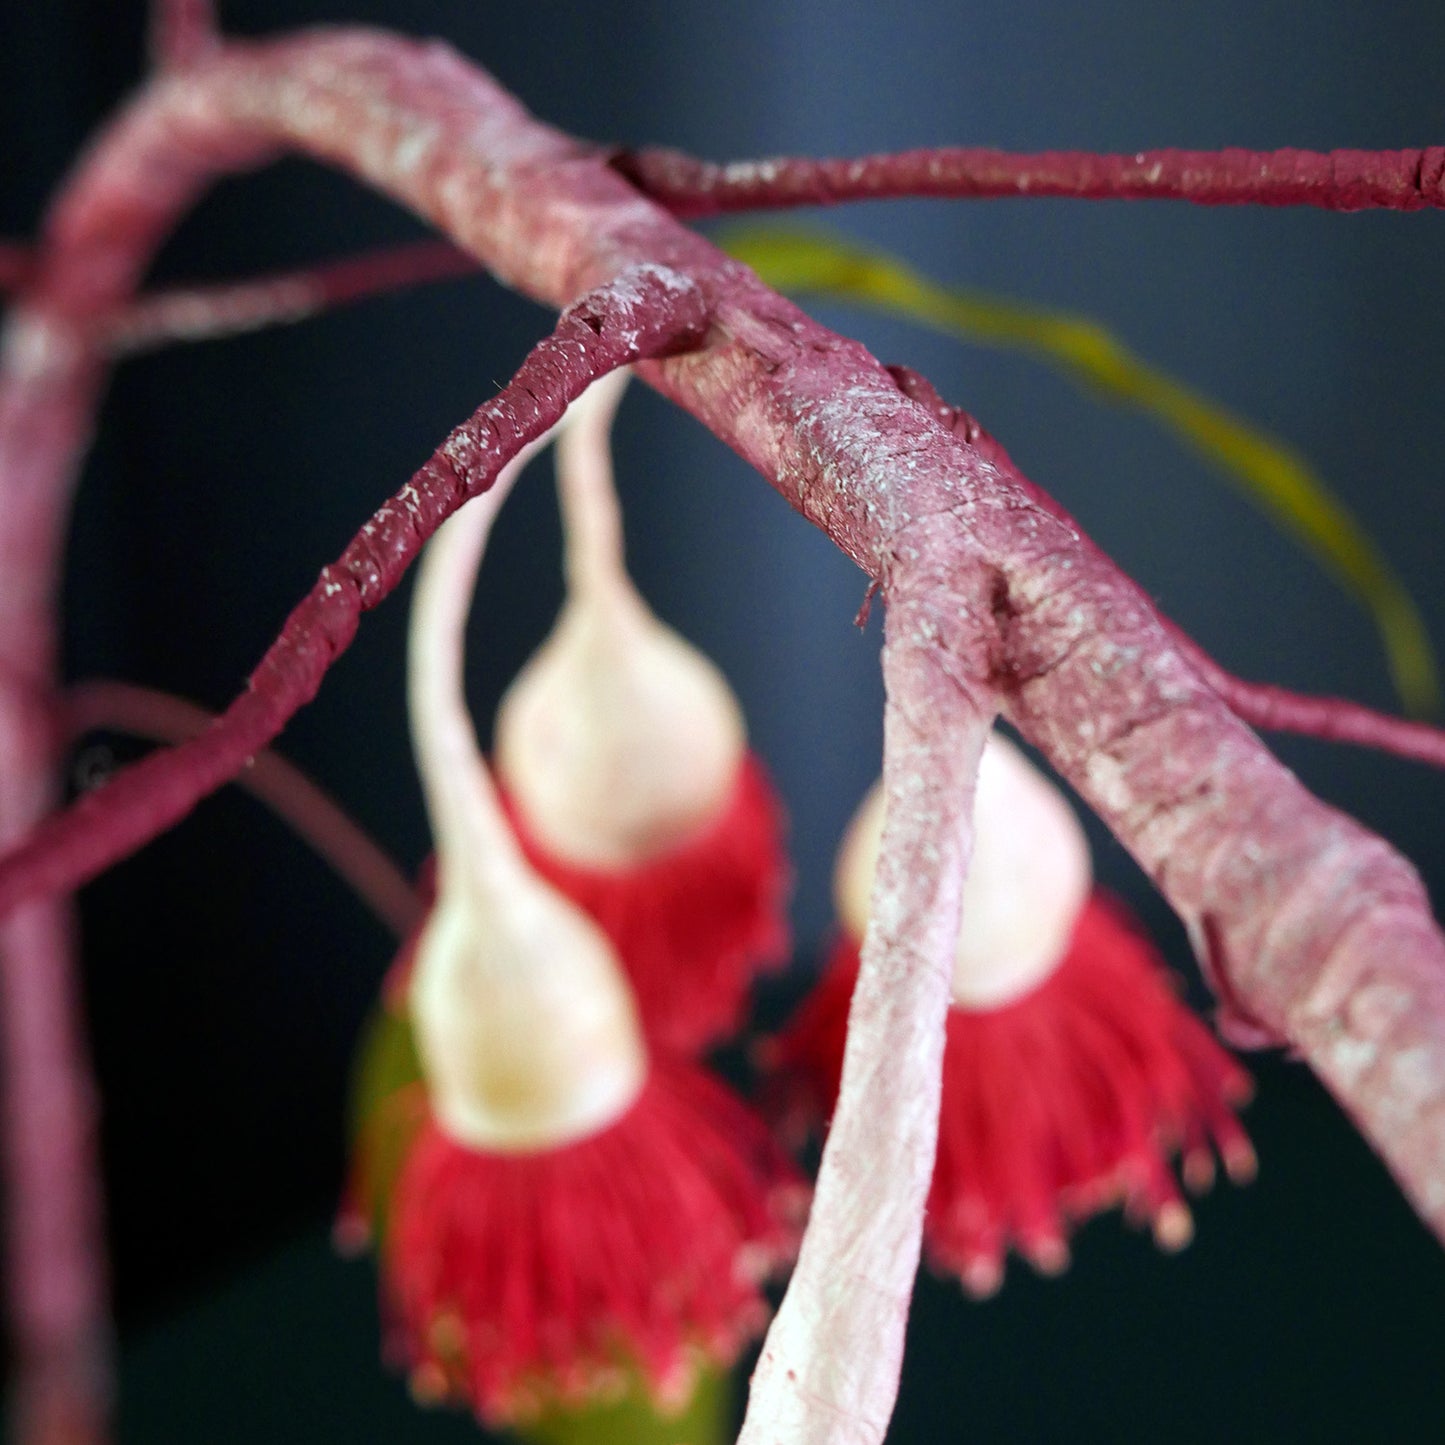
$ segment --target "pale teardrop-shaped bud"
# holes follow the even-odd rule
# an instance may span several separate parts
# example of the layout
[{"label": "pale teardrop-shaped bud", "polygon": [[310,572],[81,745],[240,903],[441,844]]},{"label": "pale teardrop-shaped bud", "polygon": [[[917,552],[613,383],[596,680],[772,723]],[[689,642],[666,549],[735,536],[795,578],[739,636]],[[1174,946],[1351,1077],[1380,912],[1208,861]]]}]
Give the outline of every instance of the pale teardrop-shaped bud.
[{"label": "pale teardrop-shaped bud", "polygon": [[648,1062],[633,997],[611,943],[585,915],[531,870],[515,840],[476,742],[462,687],[464,630],[476,568],[495,511],[515,469],[509,470],[490,493],[470,503],[441,529],[425,551],[415,591],[408,655],[408,694],[413,740],[436,846],[437,897],[416,949],[408,998],[432,1106],[440,1125],[459,1142],[487,1151],[530,1150],[570,1141],[611,1123],[630,1107],[646,1081]]},{"label": "pale teardrop-shaped bud", "polygon": [[556,452],[566,543],[567,599],[552,632],[506,693],[497,717],[494,752],[499,777],[535,837],[554,854],[573,863],[600,868],[624,868],[665,852],[714,819],[735,788],[746,747],[746,730],[739,706],[721,672],[701,653],[655,617],[635,589],[623,564],[620,516],[612,481],[608,434],[622,386],[609,380],[594,385],[575,405]]},{"label": "pale teardrop-shaped bud", "polygon": [[419,941],[408,999],[434,1114],[450,1136],[471,1147],[499,1152],[553,1147],[590,1134],[618,1119],[637,1098],[647,1075],[647,1059],[634,1004],[610,944],[585,916],[540,880],[521,874],[501,896],[465,885],[443,888]]},{"label": "pale teardrop-shaped bud", "polygon": [[552,633],[506,694],[496,723],[495,754],[499,775],[535,835],[552,851],[570,861],[597,867],[625,867],[666,851],[715,818],[734,788],[747,740],[741,713],[724,678],[706,658],[653,616],[635,593],[623,594],[574,596],[565,606]]},{"label": "pale teardrop-shaped bud", "polygon": [[[963,918],[955,961],[953,988],[955,1005],[971,1009],[995,1008],[1022,996],[1045,980],[1065,955],[1077,920],[1092,889],[1092,871],[1087,841],[1080,823],[1063,794],[1002,735],[992,734],[982,756],[974,810],[974,845],[963,895]],[[870,790],[851,822],[839,852],[834,879],[835,904],[843,927],[856,939],[863,938],[884,820],[884,794],[880,783]]]}]

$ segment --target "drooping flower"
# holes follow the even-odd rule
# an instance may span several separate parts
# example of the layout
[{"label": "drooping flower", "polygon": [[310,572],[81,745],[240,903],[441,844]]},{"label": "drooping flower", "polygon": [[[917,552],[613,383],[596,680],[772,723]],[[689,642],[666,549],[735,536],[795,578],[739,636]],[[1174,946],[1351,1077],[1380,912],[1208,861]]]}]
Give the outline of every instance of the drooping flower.
[{"label": "drooping flower", "polygon": [[505,696],[496,721],[495,766],[514,829],[532,865],[591,916],[611,939],[635,988],[646,1035],[671,1050],[697,1052],[737,1030],[754,973],[786,959],[788,934],[784,913],[789,876],[782,840],[783,814],[760,760],[749,751],[741,709],[718,668],[649,611],[625,569],[619,508],[612,481],[608,434],[622,384],[608,381],[590,390],[557,444],[558,479],[566,540],[566,599],[554,629]]},{"label": "drooping flower", "polygon": [[371,1041],[373,1104],[361,1109],[363,1154],[352,1182],[349,1220],[376,1238],[389,1354],[408,1371],[419,1397],[465,1400],[488,1423],[514,1422],[551,1406],[588,1403],[638,1383],[660,1405],[683,1405],[700,1367],[729,1364],[766,1319],[761,1280],[795,1248],[801,1179],[762,1124],[722,1082],[692,1062],[653,1052],[644,1040],[633,993],[612,945],[595,923],[530,868],[513,837],[477,744],[461,689],[461,651],[471,580],[498,497],[471,504],[434,539],[418,578],[409,657],[409,694],[414,740],[435,840],[435,895],[421,930],[403,949]]},{"label": "drooping flower", "polygon": [[[373,1243],[386,1261],[401,1255],[403,1277],[431,1272],[428,1299],[404,1315],[386,1285],[387,1352],[422,1401],[464,1400],[491,1423],[526,1421],[528,1439],[574,1439],[582,1425],[605,1431],[615,1424],[630,1439],[719,1438],[727,1408],[720,1382],[740,1349],[766,1323],[759,1283],[791,1254],[806,1200],[803,1186],[756,1116],[724,1085],[698,1065],[669,1063],[627,1124],[568,1147],[522,1153],[453,1150],[434,1138],[429,1159],[415,1153],[425,1131],[439,1131],[430,1109],[405,996],[410,963],[403,949],[363,1040],[354,1089],[351,1173],[335,1234],[347,1252]],[[456,1291],[444,1278],[453,1269],[478,1292],[493,1280],[493,1303],[478,1302],[493,1348],[472,1359]],[[605,1310],[589,1319],[567,1303],[581,1301],[605,1299]],[[396,1237],[398,1199],[418,1239]],[[429,1198],[454,1215],[442,1221],[418,1205]]]},{"label": "drooping flower", "polygon": [[[1250,1095],[1248,1077],[1185,1006],[1152,944],[1122,906],[1093,888],[1087,841],[1064,796],[1007,741],[996,735],[984,752],[975,811],[975,835],[947,1027],[938,1148],[925,1225],[925,1249],[934,1268],[957,1275],[972,1294],[987,1295],[1000,1286],[1006,1252],[1014,1247],[1045,1274],[1065,1268],[1072,1225],[1118,1203],[1132,1220],[1149,1223],[1162,1248],[1180,1248],[1192,1235],[1192,1221],[1170,1163],[1178,1152],[1186,1184],[1201,1189],[1213,1178],[1213,1150],[1236,1181],[1252,1177],[1255,1155],[1232,1111]],[[860,808],[840,851],[834,884],[841,931],[818,985],[768,1052],[793,1127],[826,1114],[837,1096],[847,1019],[882,826],[882,793],[876,788]]]}]

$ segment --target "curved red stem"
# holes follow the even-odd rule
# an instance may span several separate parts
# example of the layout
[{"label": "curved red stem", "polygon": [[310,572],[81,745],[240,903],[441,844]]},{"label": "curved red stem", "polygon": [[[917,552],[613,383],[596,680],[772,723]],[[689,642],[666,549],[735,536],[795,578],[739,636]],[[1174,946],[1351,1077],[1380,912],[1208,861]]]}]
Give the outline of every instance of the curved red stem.
[{"label": "curved red stem", "polygon": [[[331,865],[393,933],[404,938],[419,921],[424,910],[418,894],[398,865],[330,796],[297,767],[273,751],[264,750],[234,780],[266,804]],[[115,681],[97,680],[72,685],[63,698],[64,731],[71,743],[89,731],[116,731],[174,745],[199,736],[215,723],[215,715],[195,704],[165,692]]]},{"label": "curved red stem", "polygon": [[984,148],[940,147],[844,158],[779,157],[714,164],[665,147],[618,154],[612,164],[646,193],[683,219],[732,212],[906,197],[970,198],[1043,197],[1090,199],[1178,199],[1204,205],[1307,206],[1342,211],[1376,208],[1408,210],[1445,206],[1445,146],[1387,151],[1340,150],[1321,152],[1293,149],[1259,152],[1232,148],[1215,151],[1160,149],[1119,156],[1070,151],[1014,153]]},{"label": "curved red stem", "polygon": [[446,241],[427,240],[374,250],[307,268],[285,271],[229,283],[180,287],[141,296],[102,326],[108,352],[115,357],[137,354],[173,342],[208,340],[278,324],[302,320],[329,309],[406,287],[477,274],[483,269],[474,257]]},{"label": "curved red stem", "polygon": [[1445,768],[1445,728],[1387,715],[1347,699],[1304,695],[1270,684],[1254,683],[1232,675],[1175,625],[1167,624],[1175,645],[1235,714],[1255,728],[1366,747],[1438,768]]}]

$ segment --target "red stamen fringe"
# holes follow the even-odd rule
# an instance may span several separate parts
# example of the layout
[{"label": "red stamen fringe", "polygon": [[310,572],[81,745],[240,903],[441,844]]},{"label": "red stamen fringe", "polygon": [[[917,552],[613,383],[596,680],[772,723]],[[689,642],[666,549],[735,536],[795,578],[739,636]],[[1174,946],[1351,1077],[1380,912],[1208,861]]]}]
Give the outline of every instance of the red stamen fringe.
[{"label": "red stamen fringe", "polygon": [[760,1282],[795,1252],[806,1190],[801,1177],[762,1124],[724,1085],[692,1063],[658,1060],[638,1101],[619,1121],[589,1138],[540,1153],[496,1154],[471,1150],[427,1123],[401,1172],[383,1252],[383,1301],[388,1320],[387,1353],[409,1371],[419,1397],[464,1399],[487,1425],[528,1418],[552,1403],[572,1407],[622,1392],[638,1375],[662,1409],[685,1405],[701,1363],[728,1365],[765,1324],[768,1310]]},{"label": "red stamen fringe", "polygon": [[[1131,1222],[1151,1224],[1160,1247],[1178,1249],[1192,1236],[1192,1222],[1169,1163],[1177,1151],[1185,1184],[1197,1192],[1213,1181],[1212,1145],[1236,1183],[1253,1177],[1256,1156],[1233,1111],[1251,1096],[1249,1077],[1180,1001],[1153,945],[1120,905],[1096,893],[1080,915],[1069,951],[1053,974],[1029,995],[994,1010],[950,1010],[944,1066],[938,1150],[925,1227],[925,1250],[934,1269],[957,1275],[972,1295],[988,1295],[1001,1284],[1005,1252],[1014,1246],[1044,1274],[1067,1266],[1069,1229],[1091,1215],[1120,1203]],[[768,1052],[767,1063],[779,1073],[777,1100],[792,1131],[831,1108],[837,1094],[849,1004],[858,966],[858,944],[845,938],[836,945],[818,986]]]},{"label": "red stamen fringe", "polygon": [[738,1032],[744,1017],[749,987],[756,972],[779,966],[788,958],[790,938],[785,909],[792,878],[783,844],[785,821],[782,807],[760,760],[750,753],[743,761],[733,793],[719,816],[697,835],[667,853],[625,870],[604,870],[575,865],[550,854],[530,833],[510,799],[504,798],[512,825],[530,863],[542,876],[596,921],[616,948],[636,994],[646,1035],[664,1048],[690,1054],[699,1052]]}]

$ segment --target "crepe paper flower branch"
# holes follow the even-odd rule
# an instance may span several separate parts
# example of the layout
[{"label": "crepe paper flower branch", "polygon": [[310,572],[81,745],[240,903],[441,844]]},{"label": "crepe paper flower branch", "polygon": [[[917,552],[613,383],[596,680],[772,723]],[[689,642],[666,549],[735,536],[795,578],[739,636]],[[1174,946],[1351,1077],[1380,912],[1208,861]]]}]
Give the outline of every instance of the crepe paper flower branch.
[{"label": "crepe paper flower branch", "polygon": [[0,912],[30,896],[72,887],[183,817],[200,799],[229,779],[312,697],[325,671],[351,642],[361,614],[379,604],[397,584],[409,562],[446,515],[490,485],[503,463],[558,419],[569,399],[596,376],[656,350],[673,350],[694,340],[702,317],[697,292],[681,277],[660,267],[644,268],[567,308],[552,336],[535,348],[507,389],[456,430],[392,501],[381,507],[296,607],[239,698],[198,738],[141,761],[36,830],[33,846],[16,855],[0,884]]},{"label": "crepe paper flower branch", "polygon": [[[107,327],[111,355],[122,357],[180,342],[220,339],[240,331],[304,320],[325,310],[400,288],[477,273],[476,259],[448,243],[425,241],[392,247],[315,266],[227,284],[178,288],[145,296],[119,313]],[[1372,749],[1436,767],[1445,767],[1445,731],[1429,723],[1398,718],[1347,699],[1314,696],[1235,677],[1170,623],[1173,642],[1242,721],[1263,731],[1276,731]],[[938,403],[946,413],[963,416],[971,441],[985,435],[974,418]],[[1310,489],[1318,485],[1306,465],[1301,477]],[[1267,448],[1280,445],[1265,437]]]},{"label": "crepe paper flower branch", "polygon": [[[1098,323],[1088,318],[1054,313],[984,293],[951,291],[926,281],[892,258],[824,236],[751,227],[724,236],[724,247],[781,290],[834,294],[894,311],[967,338],[1036,353],[1095,389],[1135,404],[1190,440],[1282,525],[1293,532],[1371,608],[1402,690],[1418,711],[1433,712],[1438,704],[1437,666],[1418,609],[1361,524],[1292,447],[1137,358]],[[217,339],[262,327],[304,320],[322,311],[397,289],[475,274],[480,267],[473,257],[446,242],[420,241],[232,283],[180,287],[144,296],[112,317],[106,328],[110,356],[122,358],[174,343]],[[1367,746],[1430,762],[1442,757],[1435,730],[1384,716],[1344,700],[1303,698],[1286,705],[1284,691],[1272,688],[1266,715],[1251,710],[1241,684],[1201,653],[1194,659],[1245,720],[1254,725]],[[3,284],[4,251],[0,248],[0,290]],[[1176,631],[1182,649],[1192,645]]]},{"label": "crepe paper flower branch", "polygon": [[285,271],[234,283],[174,288],[145,295],[120,311],[105,328],[109,354],[117,360],[177,342],[219,339],[273,325],[304,320],[328,309],[406,287],[479,274],[476,258],[449,244],[422,241],[378,249],[313,267]]},{"label": "crepe paper flower branch", "polygon": [[[970,339],[1035,354],[1098,391],[1139,407],[1200,449],[1286,529],[1295,533],[1372,611],[1400,690],[1415,712],[1434,712],[1440,703],[1437,665],[1422,620],[1407,591],[1361,525],[1294,449],[1134,355],[1097,322],[980,293],[949,290],[925,279],[894,259],[821,234],[750,227],[722,237],[725,248],[780,291],[832,294],[881,308]],[[326,309],[395,289],[476,274],[476,259],[446,242],[420,241],[318,265],[227,284],[175,288],[141,298],[110,319],[108,352],[117,359],[176,342],[216,339],[256,328],[306,319]],[[1331,726],[1324,711],[1294,710],[1294,730],[1322,729],[1313,735],[1383,747],[1373,728]],[[1364,714],[1357,706],[1339,701],[1333,708]],[[0,248],[0,290],[4,279],[4,251]],[[16,246],[16,266],[29,258]]]},{"label": "crepe paper flower branch", "polygon": [[[165,826],[239,767],[313,691],[329,661],[444,513],[486,485],[522,442],[541,433],[596,374],[653,353],[686,353],[639,364],[639,374],[733,446],[876,581],[887,604],[887,820],[836,1113],[798,1270],[765,1345],[743,1434],[748,1441],[879,1441],[891,1408],[933,1157],[943,1039],[974,768],[994,713],[1002,709],[1132,850],[1180,913],[1236,1027],[1290,1042],[1326,1082],[1387,1162],[1425,1222],[1445,1234],[1445,947],[1413,870],[1378,838],[1312,798],[1260,745],[1175,644],[1148,600],[1008,467],[941,425],[859,346],[826,331],[650,201],[601,152],[536,123],[486,76],[442,47],[343,30],[258,45],[227,44],[147,85],[70,178],[45,227],[36,276],[8,322],[0,406],[5,575],[16,580],[0,632],[8,649],[4,717],[37,716],[48,693],[50,602],[67,487],[103,375],[103,320],[121,310],[159,239],[210,178],[296,147],[345,167],[412,207],[525,294],[569,309],[511,386],[462,431],[317,586],[244,696],[203,739],[145,762],[21,839],[50,799],[51,758],[40,744],[4,749],[6,782],[28,796],[0,864],[8,959],[31,900],[62,893]],[[1215,194],[1243,194],[1239,171],[1261,178],[1254,195],[1297,200],[1312,173],[1337,207],[1381,200],[1410,209],[1435,197],[1440,171],[1433,150],[1322,163],[1222,154],[1189,162],[1222,178]],[[6,991],[56,990],[65,979],[65,951],[41,945],[7,968]],[[1098,192],[1133,193],[1136,177],[1105,167]],[[86,1197],[63,1172],[50,1211]],[[93,1261],[75,1277],[95,1297]],[[20,1299],[45,1298],[22,1277]]]},{"label": "crepe paper flower branch", "polygon": [[[956,1275],[974,1296],[992,1295],[1002,1283],[1004,1252],[1014,1246],[1043,1274],[1058,1274],[1068,1263],[1071,1224],[1120,1203],[1134,1221],[1151,1225],[1161,1248],[1180,1249],[1192,1236],[1192,1220],[1170,1172],[1169,1155],[1178,1150],[1185,1182],[1196,1192],[1213,1181],[1212,1145],[1236,1182],[1254,1176],[1254,1152],[1229,1110],[1249,1097],[1249,1081],[1177,997],[1151,944],[1120,905],[1094,891],[1087,841],[1065,798],[1005,739],[994,733],[984,751],[975,800],[976,844],[963,896],[963,923],[953,960],[938,1151],[925,1220],[924,1245],[935,1269]],[[801,1125],[827,1119],[837,1092],[848,1014],[879,846],[884,795],[876,786],[861,804],[840,847],[834,884],[840,931],[821,980],[765,1055]]]},{"label": "crepe paper flower branch", "polygon": [[1172,624],[1169,628],[1176,647],[1239,718],[1260,730],[1282,732],[1371,748],[1438,768],[1445,768],[1445,731],[1429,724],[1384,715],[1346,699],[1309,696],[1271,685],[1247,682],[1229,673]]},{"label": "crepe paper flower branch", "polygon": [[[962,884],[972,846],[971,815],[978,764],[992,718],[990,691],[974,682],[983,655],[947,657],[936,647],[938,616],[927,578],[896,578],[885,619],[884,831],[849,1024],[837,1104],[820,1165],[813,1206],[792,1281],[766,1340],[753,1380],[740,1445],[779,1441],[882,1441],[893,1406],[939,1124],[940,1084],[952,958],[960,924]],[[880,1190],[863,1183],[859,1169],[888,1185]]]}]

